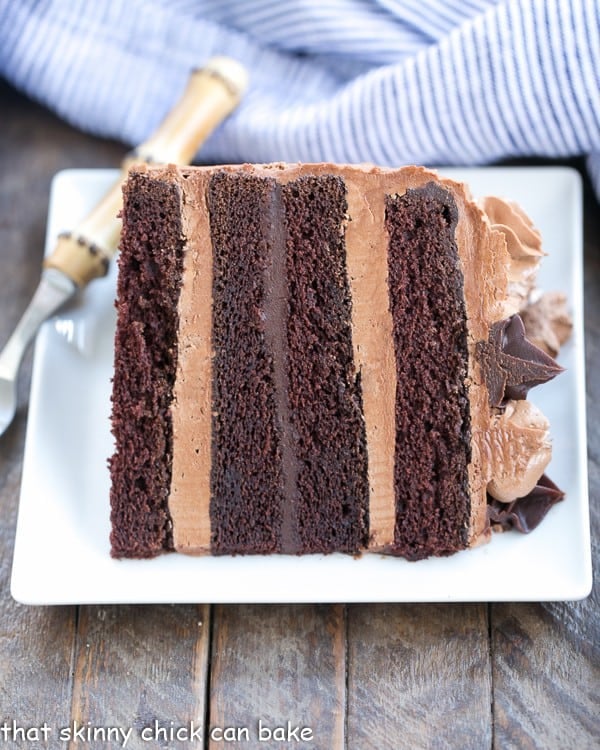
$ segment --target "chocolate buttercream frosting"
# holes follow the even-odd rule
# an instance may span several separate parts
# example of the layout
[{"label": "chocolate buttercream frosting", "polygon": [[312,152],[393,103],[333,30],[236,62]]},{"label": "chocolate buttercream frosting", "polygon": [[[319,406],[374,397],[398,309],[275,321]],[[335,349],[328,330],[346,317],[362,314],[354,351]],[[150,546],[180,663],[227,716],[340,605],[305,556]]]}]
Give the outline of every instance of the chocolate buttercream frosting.
[{"label": "chocolate buttercream frosting", "polygon": [[508,503],[525,496],[532,490],[550,462],[552,450],[549,434],[549,423],[545,416],[529,400],[507,400],[502,410],[497,410],[491,422],[487,445],[491,471],[490,480],[487,486],[487,492],[496,499],[504,503]]},{"label": "chocolate buttercream frosting", "polygon": [[500,407],[506,399],[520,400],[525,399],[529,390],[535,386],[549,381],[564,370],[552,358],[526,338],[524,325],[519,315],[515,315],[491,325],[488,342],[478,342],[476,349],[487,387],[491,407]]},{"label": "chocolate buttercream frosting", "polygon": [[529,340],[552,357],[556,357],[559,353],[561,347],[570,338],[573,328],[572,318],[569,313],[566,295],[558,291],[543,293],[540,298],[530,304],[520,312],[526,331],[526,335]]},{"label": "chocolate buttercream frosting", "polygon": [[507,291],[508,295],[506,307],[507,315],[521,310],[525,305],[535,285],[537,271],[541,257],[543,256],[541,236],[529,218],[518,205],[497,196],[487,196],[477,202],[487,216],[493,229],[498,232],[504,239],[509,258],[507,267],[508,283]]},{"label": "chocolate buttercream frosting", "polygon": [[564,498],[564,493],[544,474],[530,493],[507,504],[500,501],[488,495],[488,518],[492,527],[498,530],[507,530],[514,529],[524,533],[529,533],[538,526],[552,506]]}]

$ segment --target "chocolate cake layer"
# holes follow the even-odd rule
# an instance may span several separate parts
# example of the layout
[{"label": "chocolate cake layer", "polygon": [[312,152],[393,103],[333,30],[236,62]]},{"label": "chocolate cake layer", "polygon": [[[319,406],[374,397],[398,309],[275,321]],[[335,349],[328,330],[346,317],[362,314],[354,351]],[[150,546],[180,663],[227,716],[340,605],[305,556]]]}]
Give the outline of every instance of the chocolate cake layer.
[{"label": "chocolate cake layer", "polygon": [[150,557],[172,547],[171,520],[168,507],[173,449],[171,406],[176,369],[178,322],[177,305],[181,284],[183,243],[180,214],[180,194],[176,185],[136,173],[128,181],[124,196],[123,222],[124,230],[119,261],[118,304],[112,422],[116,448],[110,463],[112,481],[111,494],[111,549],[114,556]]},{"label": "chocolate cake layer", "polygon": [[466,380],[468,369],[467,330],[462,277],[454,235],[458,217],[454,199],[449,192],[433,182],[422,187],[408,190],[403,196],[387,198],[386,223],[390,237],[389,254],[389,286],[397,369],[395,471],[396,499],[396,522],[393,551],[411,559],[450,553],[467,546],[470,503],[467,467],[470,462],[470,418]]},{"label": "chocolate cake layer", "polygon": [[211,547],[213,554],[240,553],[267,553],[280,551],[284,496],[284,481],[282,467],[281,427],[277,419],[278,411],[273,356],[266,334],[267,275],[273,262],[272,255],[281,253],[283,242],[275,237],[277,200],[274,181],[246,175],[221,172],[213,176],[207,189],[213,254],[213,325],[212,432],[211,497],[210,512],[212,535]]},{"label": "chocolate cake layer", "polygon": [[291,421],[296,443],[296,459],[298,463],[296,512],[299,538],[298,552],[357,552],[366,545],[368,537],[368,475],[365,430],[361,400],[360,375],[354,366],[351,327],[351,302],[346,271],[344,238],[342,230],[347,210],[344,181],[339,177],[331,176],[303,176],[282,186],[287,238],[288,316],[287,324],[289,397]]}]

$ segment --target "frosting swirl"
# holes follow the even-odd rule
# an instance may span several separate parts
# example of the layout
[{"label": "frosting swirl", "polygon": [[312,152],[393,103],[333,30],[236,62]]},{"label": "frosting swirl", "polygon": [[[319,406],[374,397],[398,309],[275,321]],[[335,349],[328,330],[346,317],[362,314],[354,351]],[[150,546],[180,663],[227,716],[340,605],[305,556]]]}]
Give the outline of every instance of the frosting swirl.
[{"label": "frosting swirl", "polygon": [[529,218],[517,204],[506,201],[496,196],[486,196],[478,200],[479,207],[483,210],[494,229],[504,236],[509,257],[508,272],[508,298],[505,304],[505,314],[508,316],[522,309],[527,303],[530,294],[535,284],[536,275],[540,259],[544,254],[541,247],[541,236]]},{"label": "frosting swirl", "polygon": [[552,357],[557,357],[561,347],[570,337],[573,327],[572,319],[568,311],[566,296],[562,292],[555,291],[542,294],[539,299],[527,306],[520,314],[524,324],[527,338],[537,346]]},{"label": "frosting swirl", "polygon": [[511,400],[506,402],[505,411],[494,416],[488,436],[487,446],[491,477],[487,489],[489,494],[495,499],[505,503],[509,503],[530,493],[535,487],[551,459],[551,445],[549,437],[549,422],[539,409],[526,400]]}]

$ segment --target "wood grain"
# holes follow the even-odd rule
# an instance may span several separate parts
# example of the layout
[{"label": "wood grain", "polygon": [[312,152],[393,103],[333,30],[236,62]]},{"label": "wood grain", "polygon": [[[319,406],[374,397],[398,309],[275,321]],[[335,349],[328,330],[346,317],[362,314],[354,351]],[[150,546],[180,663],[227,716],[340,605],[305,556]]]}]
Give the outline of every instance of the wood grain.
[{"label": "wood grain", "polygon": [[[176,748],[203,748],[209,649],[210,609],[208,605],[164,606],[131,606],[81,607],[78,625],[71,720],[81,726],[131,729],[131,736],[127,743],[127,748],[147,748],[151,746],[166,746]],[[116,741],[101,747],[120,747],[120,742]],[[74,741],[69,746],[74,750],[81,745]]]},{"label": "wood grain", "polygon": [[[68,721],[70,705],[72,655],[74,640],[74,607],[34,608],[18,605],[10,598],[9,589],[16,513],[22,466],[22,452],[24,437],[24,420],[20,416],[3,440],[0,458],[0,722],[15,722],[22,728],[39,727],[43,722]],[[32,561],[33,566],[42,561]]]},{"label": "wood grain", "polygon": [[[278,606],[256,605],[215,606],[210,689],[210,728],[248,727],[249,738],[242,745],[245,749],[303,747],[321,750],[340,750],[344,748],[344,725],[346,672],[345,655],[345,608],[341,605],[300,605]],[[314,741],[309,743],[293,741],[260,742],[256,736],[259,719],[267,728],[298,726],[312,729]],[[223,744],[212,739],[207,746],[212,750],[222,748]]]},{"label": "wood grain", "polygon": [[564,629],[559,621],[538,604],[522,605],[494,605],[492,634],[494,694],[494,747],[499,750],[525,748],[544,750],[571,747],[580,750],[598,748],[598,728],[600,671],[597,660],[592,660],[564,635]]},{"label": "wood grain", "polygon": [[[25,358],[18,390],[18,410],[15,420],[0,441],[0,722],[15,722],[24,729],[39,727],[43,722],[68,721],[70,708],[72,660],[75,630],[75,607],[32,608],[16,604],[10,597],[10,580],[15,529],[21,478],[31,361],[31,353]],[[28,144],[36,141],[37,116],[40,110],[9,91],[1,93],[0,136],[0,347],[7,340],[39,280],[50,175],[46,169],[49,158],[45,148],[37,153],[28,149]],[[42,564],[42,560],[32,560],[32,566]]]},{"label": "wood grain", "polygon": [[486,607],[482,605],[371,605],[349,606],[348,619],[348,750],[409,750],[455,748],[479,750],[491,745],[491,676]]}]

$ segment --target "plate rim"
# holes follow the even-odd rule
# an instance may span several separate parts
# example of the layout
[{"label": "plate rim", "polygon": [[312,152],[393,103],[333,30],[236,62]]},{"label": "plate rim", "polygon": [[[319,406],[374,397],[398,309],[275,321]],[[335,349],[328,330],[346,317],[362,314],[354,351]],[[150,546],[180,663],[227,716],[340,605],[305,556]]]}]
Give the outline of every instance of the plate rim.
[{"label": "plate rim", "polygon": [[[584,515],[581,566],[581,575],[576,584],[572,582],[563,595],[544,596],[528,595],[496,598],[492,595],[482,599],[480,594],[456,598],[451,595],[432,598],[428,595],[389,599],[345,596],[345,602],[370,602],[381,601],[408,602],[446,602],[539,601],[579,600],[589,595],[593,584],[589,511],[589,492],[587,476],[587,450],[584,334],[583,325],[583,256],[582,223],[583,191],[581,175],[573,168],[561,165],[524,167],[520,166],[462,167],[438,168],[441,174],[455,179],[470,180],[458,176],[479,173],[542,173],[546,176],[551,171],[569,181],[574,213],[574,256],[572,260],[573,288],[582,291],[570,300],[577,328],[578,346],[574,353],[577,366],[576,408],[578,416],[579,438],[583,443],[578,452],[578,470],[586,496],[581,499]],[[183,596],[171,591],[140,599],[130,596],[83,595],[47,598],[28,583],[22,559],[23,532],[21,528],[23,495],[28,491],[28,477],[31,473],[28,457],[33,437],[30,428],[36,421],[32,417],[32,408],[36,403],[36,389],[42,376],[45,341],[44,336],[38,336],[35,347],[24,460],[11,579],[11,595],[20,603],[37,605],[60,604],[159,603],[197,603],[208,600],[197,595]],[[87,181],[93,185],[118,176],[119,169],[77,169],[69,168],[56,173],[52,181],[48,214],[46,249],[47,254],[54,240],[50,232],[57,205],[67,185],[78,184]],[[290,603],[295,602],[339,602],[337,597],[312,599],[306,595],[281,597],[247,598],[240,594],[238,598],[211,596],[210,601],[215,603],[236,602]],[[117,565],[141,567],[145,570],[152,570],[153,561],[111,561]],[[466,550],[458,554],[462,556],[472,554],[477,550]],[[214,560],[219,558],[189,558],[185,560]],[[269,556],[269,560],[281,560],[286,556]],[[155,560],[166,560],[173,555],[164,555]],[[336,556],[327,556],[326,560],[331,562]],[[364,555],[362,559],[379,556]],[[411,565],[420,565],[428,561],[422,561]],[[323,556],[306,556],[314,559]]]}]

